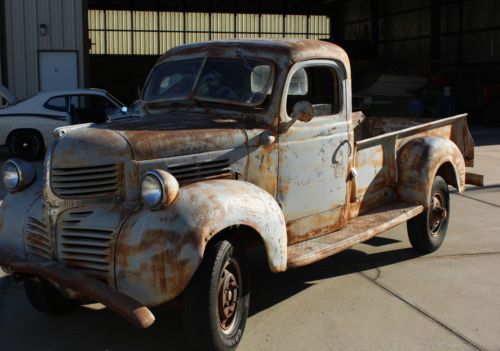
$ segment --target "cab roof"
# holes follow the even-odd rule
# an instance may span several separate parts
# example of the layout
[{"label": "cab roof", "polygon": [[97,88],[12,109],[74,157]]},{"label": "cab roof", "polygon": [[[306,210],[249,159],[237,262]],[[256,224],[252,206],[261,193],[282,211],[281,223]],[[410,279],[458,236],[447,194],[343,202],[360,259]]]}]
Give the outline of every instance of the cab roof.
[{"label": "cab roof", "polygon": [[285,62],[290,65],[297,62],[309,59],[334,59],[340,61],[344,66],[347,72],[347,77],[350,78],[350,66],[347,53],[338,45],[325,41],[309,39],[269,39],[259,38],[257,39],[240,39],[218,40],[197,43],[184,45],[173,48],[167,52],[160,58],[159,62],[163,62],[175,56],[188,56],[200,54],[234,57],[237,52],[240,51],[248,55],[272,59],[276,62]]}]

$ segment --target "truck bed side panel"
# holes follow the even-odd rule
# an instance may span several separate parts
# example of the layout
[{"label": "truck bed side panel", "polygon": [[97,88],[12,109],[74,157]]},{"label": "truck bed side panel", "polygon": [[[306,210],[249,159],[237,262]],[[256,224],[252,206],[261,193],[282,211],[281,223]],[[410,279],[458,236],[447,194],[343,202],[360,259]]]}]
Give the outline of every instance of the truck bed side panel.
[{"label": "truck bed side panel", "polygon": [[365,118],[359,115],[353,117],[356,140],[354,163],[357,175],[353,181],[354,185],[351,192],[350,218],[352,218],[375,207],[394,200],[395,196],[394,187],[398,184],[397,163],[397,153],[400,148],[411,140],[427,136],[437,136],[449,139],[457,145],[463,156],[467,166],[473,166],[474,149],[473,140],[468,129],[465,115],[461,115],[439,120],[400,118],[383,118],[373,117]]}]

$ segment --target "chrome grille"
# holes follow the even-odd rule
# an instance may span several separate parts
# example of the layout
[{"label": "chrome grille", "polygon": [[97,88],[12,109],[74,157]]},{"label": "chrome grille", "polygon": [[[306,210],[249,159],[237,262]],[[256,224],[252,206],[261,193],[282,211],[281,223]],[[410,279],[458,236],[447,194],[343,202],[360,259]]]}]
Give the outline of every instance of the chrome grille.
[{"label": "chrome grille", "polygon": [[57,196],[64,197],[69,197],[78,196],[85,197],[106,196],[114,193],[119,190],[118,181],[118,167],[114,164],[93,166],[74,168],[52,168],[51,179],[52,189]]},{"label": "chrome grille", "polygon": [[202,161],[188,164],[181,164],[168,166],[168,171],[175,176],[179,183],[182,185],[202,180],[225,178],[232,178],[233,176],[230,166],[230,161],[226,158],[221,160]]},{"label": "chrome grille", "polygon": [[25,230],[26,240],[27,252],[36,256],[48,259],[51,259],[53,255],[53,251],[51,246],[50,241],[49,235],[46,227],[44,223],[38,219],[32,216],[28,216]]},{"label": "chrome grille", "polygon": [[88,225],[83,226],[80,221],[94,213],[91,211],[85,211],[71,211],[65,212],[60,220],[58,232],[59,244],[59,258],[66,266],[76,268],[104,280],[108,279],[111,269],[110,265],[111,257],[111,246],[113,238],[114,230],[109,228],[95,227]]}]

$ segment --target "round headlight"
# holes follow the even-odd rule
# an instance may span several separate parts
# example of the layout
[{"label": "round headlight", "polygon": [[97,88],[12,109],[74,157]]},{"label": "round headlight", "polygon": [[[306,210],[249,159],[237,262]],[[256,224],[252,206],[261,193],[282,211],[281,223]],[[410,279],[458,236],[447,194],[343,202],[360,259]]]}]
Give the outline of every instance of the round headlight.
[{"label": "round headlight", "polygon": [[21,160],[15,159],[9,159],[3,166],[3,181],[8,191],[12,192],[19,191],[25,188],[31,184],[35,178],[36,173],[34,168],[32,164]]},{"label": "round headlight", "polygon": [[10,161],[9,161],[4,164],[3,169],[3,180],[6,187],[8,191],[13,191],[17,189],[20,183],[20,171],[16,165],[16,164]]},{"label": "round headlight", "polygon": [[163,192],[163,187],[159,178],[153,174],[145,174],[142,180],[141,187],[141,195],[143,203],[150,208],[154,208],[158,207],[161,203],[164,195]]},{"label": "round headlight", "polygon": [[179,188],[177,180],[169,173],[162,170],[153,170],[145,173],[141,182],[141,198],[143,203],[150,209],[158,209],[163,208],[171,204],[177,196]]}]

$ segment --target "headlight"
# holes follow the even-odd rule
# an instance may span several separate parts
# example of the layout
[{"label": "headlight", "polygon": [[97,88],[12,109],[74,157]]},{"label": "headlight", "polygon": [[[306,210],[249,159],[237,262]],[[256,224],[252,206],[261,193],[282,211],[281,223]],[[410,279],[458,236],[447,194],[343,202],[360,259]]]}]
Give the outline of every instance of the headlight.
[{"label": "headlight", "polygon": [[155,210],[169,206],[175,199],[178,193],[179,187],[178,183],[174,176],[167,172],[162,170],[153,170],[145,173],[141,182],[141,198],[143,203],[149,208]]},{"label": "headlight", "polygon": [[22,190],[28,186],[34,181],[36,174],[35,170],[32,164],[18,159],[9,159],[3,166],[3,181],[8,191],[13,192]]}]

